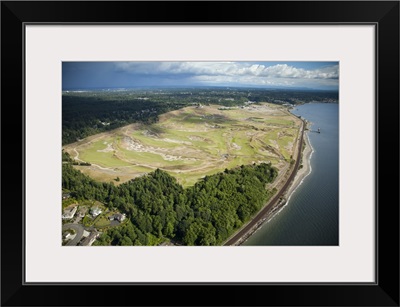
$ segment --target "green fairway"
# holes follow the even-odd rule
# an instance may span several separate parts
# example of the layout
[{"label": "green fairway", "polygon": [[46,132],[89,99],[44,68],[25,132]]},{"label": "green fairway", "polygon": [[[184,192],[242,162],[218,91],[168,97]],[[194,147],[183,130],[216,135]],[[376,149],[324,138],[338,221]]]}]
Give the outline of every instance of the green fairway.
[{"label": "green fairway", "polygon": [[293,153],[301,121],[281,108],[264,104],[252,106],[232,108],[228,110],[220,110],[220,106],[214,105],[201,107],[188,107],[161,115],[158,122],[150,125],[134,124],[108,132],[89,137],[79,142],[64,146],[64,150],[77,160],[88,162],[93,165],[84,167],[77,167],[83,172],[98,180],[107,181],[115,180],[118,175],[119,179],[118,184],[159,168],[165,170],[178,179],[181,184],[185,186],[193,185],[199,178],[244,164],[271,162],[279,168],[283,166]]}]

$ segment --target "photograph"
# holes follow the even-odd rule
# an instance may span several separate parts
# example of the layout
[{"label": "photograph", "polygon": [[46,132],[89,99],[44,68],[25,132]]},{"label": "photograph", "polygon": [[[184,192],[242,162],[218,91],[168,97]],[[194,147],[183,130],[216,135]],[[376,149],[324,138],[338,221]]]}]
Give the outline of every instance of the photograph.
[{"label": "photograph", "polygon": [[1,187],[1,267],[0,306],[399,306],[399,211],[398,178],[399,138],[399,1],[122,1],[3,1],[1,5]]},{"label": "photograph", "polygon": [[339,62],[302,61],[258,62],[137,61],[123,62],[62,62],[62,177],[61,206],[63,246],[197,246],[339,245]]}]

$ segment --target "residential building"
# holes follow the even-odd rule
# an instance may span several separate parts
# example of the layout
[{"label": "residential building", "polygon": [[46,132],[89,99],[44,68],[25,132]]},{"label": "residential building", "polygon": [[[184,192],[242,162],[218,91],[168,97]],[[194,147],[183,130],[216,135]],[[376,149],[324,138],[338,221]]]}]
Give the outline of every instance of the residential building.
[{"label": "residential building", "polygon": [[91,213],[93,217],[95,217],[102,213],[102,209],[98,207],[94,207],[91,209]]},{"label": "residential building", "polygon": [[77,207],[79,206],[73,206],[75,207],[71,207],[64,209],[64,211],[62,215],[62,219],[69,219],[73,218],[77,210]]},{"label": "residential building", "polygon": [[116,213],[118,214],[114,214],[109,217],[110,220],[118,220],[120,222],[124,221],[126,217],[126,215],[124,214]]},{"label": "residential building", "polygon": [[94,231],[90,233],[90,235],[86,237],[83,241],[81,241],[79,245],[82,246],[91,246],[96,239],[97,239],[100,234],[100,233],[95,230]]}]

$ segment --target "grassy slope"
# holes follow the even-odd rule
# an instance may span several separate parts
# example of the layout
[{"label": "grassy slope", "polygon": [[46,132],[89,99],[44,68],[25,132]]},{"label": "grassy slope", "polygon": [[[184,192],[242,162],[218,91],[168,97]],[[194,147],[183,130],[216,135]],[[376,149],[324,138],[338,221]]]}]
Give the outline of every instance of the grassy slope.
[{"label": "grassy slope", "polygon": [[104,168],[93,167],[79,167],[79,169],[98,180],[109,181],[119,176],[122,182],[157,168],[166,170],[178,179],[180,183],[186,186],[192,185],[200,178],[238,165],[264,161],[271,162],[278,167],[282,166],[292,153],[292,148],[300,126],[300,121],[278,108],[266,104],[253,108],[222,110],[218,110],[218,106],[209,106],[202,108],[189,107],[162,115],[158,123],[148,126],[136,124],[120,128],[113,131],[90,137],[78,143],[68,145],[63,148],[74,157],[76,156],[75,149],[79,152],[79,159],[95,164]]}]

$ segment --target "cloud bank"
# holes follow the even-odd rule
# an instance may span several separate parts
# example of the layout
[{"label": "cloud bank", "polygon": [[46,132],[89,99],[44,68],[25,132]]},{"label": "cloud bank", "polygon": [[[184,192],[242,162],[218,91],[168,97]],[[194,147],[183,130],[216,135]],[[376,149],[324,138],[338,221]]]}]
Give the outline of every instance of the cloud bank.
[{"label": "cloud bank", "polygon": [[134,74],[156,75],[165,74],[182,75],[196,77],[199,79],[210,80],[229,77],[241,79],[252,78],[269,78],[276,79],[280,78],[289,79],[339,79],[339,65],[334,65],[313,70],[295,67],[287,64],[278,64],[270,66],[245,62],[119,62],[115,64],[116,70]]},{"label": "cloud bank", "polygon": [[94,87],[126,87],[149,86],[219,86],[272,87],[285,87],[298,88],[303,87],[313,89],[326,89],[337,90],[339,85],[339,62],[205,62],[167,62],[157,61],[151,62],[133,61],[131,62],[69,62],[63,63],[63,87],[67,88]]}]

